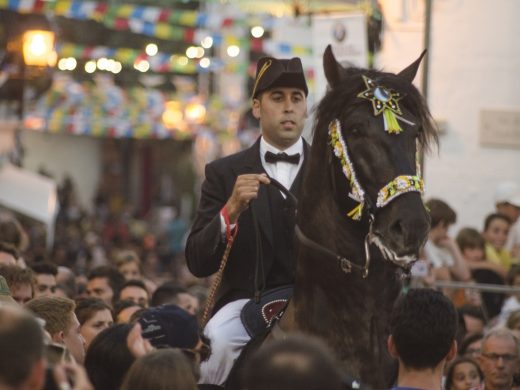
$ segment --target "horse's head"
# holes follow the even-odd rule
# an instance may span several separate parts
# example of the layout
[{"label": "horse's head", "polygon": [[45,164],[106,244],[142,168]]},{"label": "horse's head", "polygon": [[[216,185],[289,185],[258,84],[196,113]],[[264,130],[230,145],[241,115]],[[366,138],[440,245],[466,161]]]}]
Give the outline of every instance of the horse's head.
[{"label": "horse's head", "polygon": [[[431,140],[436,141],[435,127],[423,99],[412,83],[422,57],[398,74],[393,74],[363,69],[343,68],[336,60],[329,45],[324,54],[324,67],[329,86],[328,92],[318,107],[314,141],[327,149],[333,167],[330,180],[334,188],[335,201],[345,218],[361,221],[370,221],[369,240],[380,249],[385,258],[403,267],[408,267],[416,259],[422,246],[426,240],[430,225],[429,216],[422,202],[423,184],[419,165],[420,152],[426,148]],[[319,133],[328,130],[328,134]]]}]

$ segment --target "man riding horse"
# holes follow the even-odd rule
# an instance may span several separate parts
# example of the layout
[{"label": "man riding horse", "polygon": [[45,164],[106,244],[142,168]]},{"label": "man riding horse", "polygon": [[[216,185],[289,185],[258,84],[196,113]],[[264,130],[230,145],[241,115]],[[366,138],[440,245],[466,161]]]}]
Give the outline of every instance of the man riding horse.
[{"label": "man riding horse", "polygon": [[199,207],[186,246],[186,257],[189,269],[197,277],[207,277],[218,271],[224,256],[228,264],[223,271],[221,284],[218,290],[212,317],[203,332],[211,341],[212,353],[208,361],[202,363],[200,383],[215,388],[224,384],[235,360],[250,337],[241,320],[242,307],[252,298],[257,297],[263,291],[294,283],[295,259],[293,240],[294,224],[294,209],[289,199],[273,186],[262,186],[270,183],[269,177],[274,178],[298,197],[308,156],[309,145],[301,136],[307,114],[307,86],[300,58],[282,59],[266,57],[259,60],[252,97],[252,108],[254,116],[259,119],[262,135],[250,149],[214,161],[206,166]]}]

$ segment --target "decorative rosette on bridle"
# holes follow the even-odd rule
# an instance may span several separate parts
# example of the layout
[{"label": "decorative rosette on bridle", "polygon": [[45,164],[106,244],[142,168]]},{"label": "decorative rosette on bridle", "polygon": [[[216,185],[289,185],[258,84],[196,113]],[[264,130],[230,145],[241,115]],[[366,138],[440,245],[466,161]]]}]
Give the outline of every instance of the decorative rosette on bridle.
[{"label": "decorative rosette on bridle", "polygon": [[397,115],[402,115],[402,113],[398,102],[405,96],[402,94],[395,90],[378,85],[371,79],[364,75],[362,75],[363,80],[367,88],[356,96],[371,101],[374,111],[374,116],[377,116],[383,113],[384,125],[385,130],[390,134],[398,134],[403,131],[399,124],[398,119],[404,119]]}]

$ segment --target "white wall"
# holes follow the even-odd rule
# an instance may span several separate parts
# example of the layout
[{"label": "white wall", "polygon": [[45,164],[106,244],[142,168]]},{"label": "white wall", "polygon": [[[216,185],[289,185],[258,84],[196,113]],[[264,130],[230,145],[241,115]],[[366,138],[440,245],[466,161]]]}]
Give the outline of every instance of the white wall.
[{"label": "white wall", "polygon": [[[431,37],[429,51],[430,64],[429,79],[429,101],[431,112],[436,119],[446,121],[446,132],[440,137],[440,152],[427,158],[425,168],[427,197],[438,197],[447,201],[458,212],[458,222],[453,234],[462,226],[468,225],[481,229],[485,215],[494,210],[493,195],[497,183],[502,180],[514,180],[520,183],[520,150],[482,146],[479,142],[479,114],[481,109],[493,109],[520,110],[520,42],[520,25],[517,20],[520,13],[520,0],[433,0]],[[386,26],[384,37],[384,47],[379,60],[381,66],[392,71],[401,69],[418,56],[423,47],[423,0],[387,0],[383,2]],[[420,75],[416,80],[416,85],[420,85]]]},{"label": "white wall", "polygon": [[41,133],[29,130],[22,132],[22,142],[25,149],[25,155],[23,163],[24,168],[37,172],[41,167],[52,174],[59,185],[66,175],[70,175],[75,181],[80,203],[83,207],[90,209],[92,205],[92,200],[99,182],[101,161],[100,141],[96,138],[85,136]]}]

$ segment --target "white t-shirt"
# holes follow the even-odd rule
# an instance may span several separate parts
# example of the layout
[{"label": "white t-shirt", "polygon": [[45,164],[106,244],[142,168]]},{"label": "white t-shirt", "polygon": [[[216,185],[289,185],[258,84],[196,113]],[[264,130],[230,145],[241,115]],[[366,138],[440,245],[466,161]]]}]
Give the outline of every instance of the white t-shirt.
[{"label": "white t-shirt", "polygon": [[440,247],[436,245],[432,242],[428,240],[424,248],[425,255],[427,260],[431,262],[434,268],[449,267],[454,266],[455,262],[452,256],[448,250]]}]

